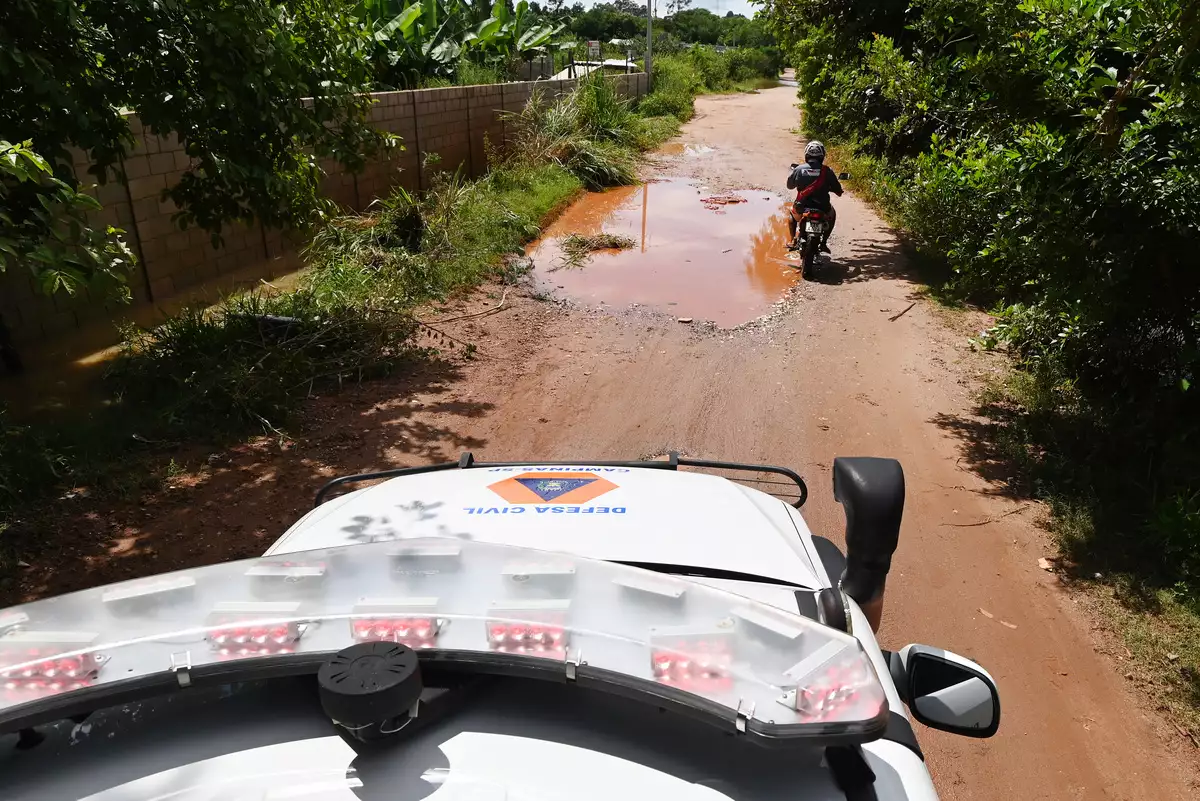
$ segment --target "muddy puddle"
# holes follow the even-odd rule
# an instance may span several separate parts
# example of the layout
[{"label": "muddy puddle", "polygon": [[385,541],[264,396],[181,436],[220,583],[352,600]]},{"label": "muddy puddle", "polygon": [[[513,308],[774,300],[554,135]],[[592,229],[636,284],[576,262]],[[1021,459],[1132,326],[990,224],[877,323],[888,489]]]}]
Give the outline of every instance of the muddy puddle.
[{"label": "muddy puddle", "polygon": [[688,158],[699,157],[714,152],[715,148],[709,146],[690,143],[678,142],[668,142],[660,147],[655,153],[659,155],[676,156],[683,156]]},{"label": "muddy puddle", "polygon": [[[750,190],[716,193],[698,182],[685,179],[661,179],[647,184],[588,194],[565,212],[527,252],[533,260],[535,280],[556,294],[590,304],[624,308],[637,303],[683,318],[710,320],[723,327],[733,327],[769,312],[786,291],[800,280],[799,263],[786,259],[787,221],[786,202],[766,191]],[[589,236],[604,232],[629,237],[636,243],[632,249],[597,251],[580,267],[566,266],[560,242],[570,234]]]}]

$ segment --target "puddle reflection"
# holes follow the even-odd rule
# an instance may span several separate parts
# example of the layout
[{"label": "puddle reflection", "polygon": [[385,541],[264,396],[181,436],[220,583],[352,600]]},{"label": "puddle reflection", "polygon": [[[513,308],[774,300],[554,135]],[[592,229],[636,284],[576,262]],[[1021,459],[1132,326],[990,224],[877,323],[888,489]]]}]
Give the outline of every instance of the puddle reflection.
[{"label": "puddle reflection", "polygon": [[[678,315],[713,321],[724,327],[738,325],[763,314],[800,278],[798,268],[786,258],[787,224],[786,202],[767,192],[749,189],[730,193],[743,201],[720,205],[701,203],[701,199],[714,194],[695,180],[665,179],[642,185],[588,194],[561,216],[527,251],[534,261],[536,279],[578,300],[622,307],[637,303]],[[570,233],[592,235],[605,232],[632,237],[639,245],[629,251],[597,251],[583,268],[564,268],[559,241]]]}]

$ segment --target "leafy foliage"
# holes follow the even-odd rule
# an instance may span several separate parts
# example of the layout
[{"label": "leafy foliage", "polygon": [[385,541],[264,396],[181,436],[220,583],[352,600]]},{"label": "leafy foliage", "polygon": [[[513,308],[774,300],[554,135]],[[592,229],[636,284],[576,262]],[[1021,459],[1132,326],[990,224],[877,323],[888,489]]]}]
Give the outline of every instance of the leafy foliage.
[{"label": "leafy foliage", "polygon": [[[1125,566],[1140,563],[1157,581],[1180,582],[1200,598],[1200,567],[1183,552],[1200,553],[1193,487],[1200,474],[1200,398],[1194,388],[1200,364],[1200,64],[1200,4],[1194,0],[1025,0],[1017,4],[986,0],[770,0],[766,14],[793,54],[812,133],[855,144],[858,156],[875,160],[891,210],[927,252],[948,264],[950,290],[997,306],[1000,321],[984,341],[1011,348],[1045,391],[1028,394],[1024,432],[1042,456],[1037,465],[1041,491],[1088,509],[1099,524],[1085,540],[1093,557]],[[1093,471],[1094,464],[1120,464],[1122,471]]]},{"label": "leafy foliage", "polygon": [[[70,190],[79,189],[68,147],[82,148],[92,162],[95,178],[104,183],[134,141],[123,110],[135,110],[148,131],[178,136],[192,162],[179,183],[163,192],[179,206],[178,223],[198,225],[217,234],[228,221],[257,219],[271,226],[304,225],[323,204],[319,195],[319,158],[333,158],[355,169],[385,141],[365,122],[369,99],[359,93],[371,77],[362,47],[366,35],[349,15],[346,0],[115,0],[101,3],[78,0],[12,0],[0,6],[0,141],[32,143],[28,146]],[[73,211],[57,222],[5,237],[20,244],[7,258],[44,271],[47,252],[57,257],[50,286],[64,288],[116,273],[127,257],[118,242],[99,243],[109,232],[92,231]],[[4,213],[15,224],[28,222],[27,196],[14,189],[6,193]],[[81,210],[78,193],[73,201],[54,206],[55,210]],[[50,234],[65,230],[70,243]],[[78,258],[86,250],[96,258]]]},{"label": "leafy foliage", "polygon": [[433,79],[451,80],[461,71],[483,66],[501,72],[507,72],[511,62],[544,52],[551,39],[563,29],[564,25],[545,23],[530,8],[527,0],[521,0],[511,10],[505,0],[498,0],[491,6],[459,0],[421,0],[414,2],[399,0],[361,0],[356,14],[370,26],[373,44],[370,57],[375,70],[376,85],[386,88],[415,88]]},{"label": "leafy foliage", "polygon": [[92,230],[87,224],[86,213],[100,208],[94,198],[55,176],[49,164],[31,149],[31,141],[15,144],[0,139],[0,273],[25,261],[45,295],[60,291],[70,294],[87,289],[99,297],[124,297],[129,294],[125,284],[132,257],[120,236],[124,232],[110,225],[103,231]]}]

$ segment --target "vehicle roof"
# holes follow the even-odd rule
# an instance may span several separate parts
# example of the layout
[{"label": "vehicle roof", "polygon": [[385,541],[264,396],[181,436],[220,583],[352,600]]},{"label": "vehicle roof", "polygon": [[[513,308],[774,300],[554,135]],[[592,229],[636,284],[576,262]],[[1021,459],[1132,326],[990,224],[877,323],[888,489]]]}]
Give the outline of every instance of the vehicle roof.
[{"label": "vehicle roof", "polygon": [[[371,749],[340,739],[321,710],[311,678],[257,683],[170,696],[99,712],[83,723],[63,722],[47,729],[48,740],[28,752],[11,748],[15,735],[0,737],[0,765],[7,800],[84,798],[106,801],[169,797],[178,801],[224,798],[419,799],[438,791],[436,799],[613,799],[765,799],[845,800],[823,762],[820,748],[767,749],[643,704],[570,686],[507,678],[492,679],[471,693],[469,703],[450,714],[430,719],[423,729]],[[913,753],[897,743],[880,741],[863,746],[880,798],[935,798],[925,767]]]},{"label": "vehicle roof", "polygon": [[689,566],[747,574],[813,588],[830,586],[801,516],[792,507],[766,494],[715,475],[632,467],[598,467],[585,464],[574,466],[483,467],[403,476],[335,499],[313,510],[289,529],[266,553],[278,554],[373,541],[425,536],[454,537],[568,553],[603,560]]}]

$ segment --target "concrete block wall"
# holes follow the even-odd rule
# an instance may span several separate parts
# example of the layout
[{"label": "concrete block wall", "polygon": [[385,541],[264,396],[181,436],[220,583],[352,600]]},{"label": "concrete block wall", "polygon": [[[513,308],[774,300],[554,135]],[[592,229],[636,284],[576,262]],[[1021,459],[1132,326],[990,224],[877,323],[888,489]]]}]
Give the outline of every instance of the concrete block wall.
[{"label": "concrete block wall", "polygon": [[[221,246],[214,246],[208,233],[193,227],[182,231],[172,219],[177,207],[161,197],[164,190],[177,184],[191,162],[175,135],[159,136],[145,130],[135,114],[129,118],[136,145],[124,158],[125,181],[113,173],[107,182],[90,191],[104,207],[89,217],[94,225],[113,225],[126,231],[125,239],[139,261],[137,272],[129,278],[134,304],[160,303],[189,293],[211,297],[211,288],[222,288],[223,279],[270,278],[299,267],[298,245],[287,233],[258,226],[233,225],[223,230]],[[511,140],[511,126],[504,123],[504,113],[521,110],[536,90],[548,98],[572,90],[575,80],[529,82],[375,93],[369,119],[379,128],[397,135],[404,146],[374,159],[357,175],[343,170],[335,161],[323,161],[322,194],[349,210],[365,211],[376,198],[387,196],[397,186],[414,192],[428,187],[435,172],[460,170],[472,178],[486,173],[488,146],[498,151]],[[48,298],[38,293],[30,276],[13,271],[0,274],[0,315],[17,344],[61,336],[88,323],[121,315],[123,307],[104,304],[86,296]],[[628,98],[641,98],[649,89],[646,74],[613,75],[618,91]],[[75,172],[86,183],[90,183],[86,153],[74,152]],[[438,156],[426,166],[426,154]]]}]

